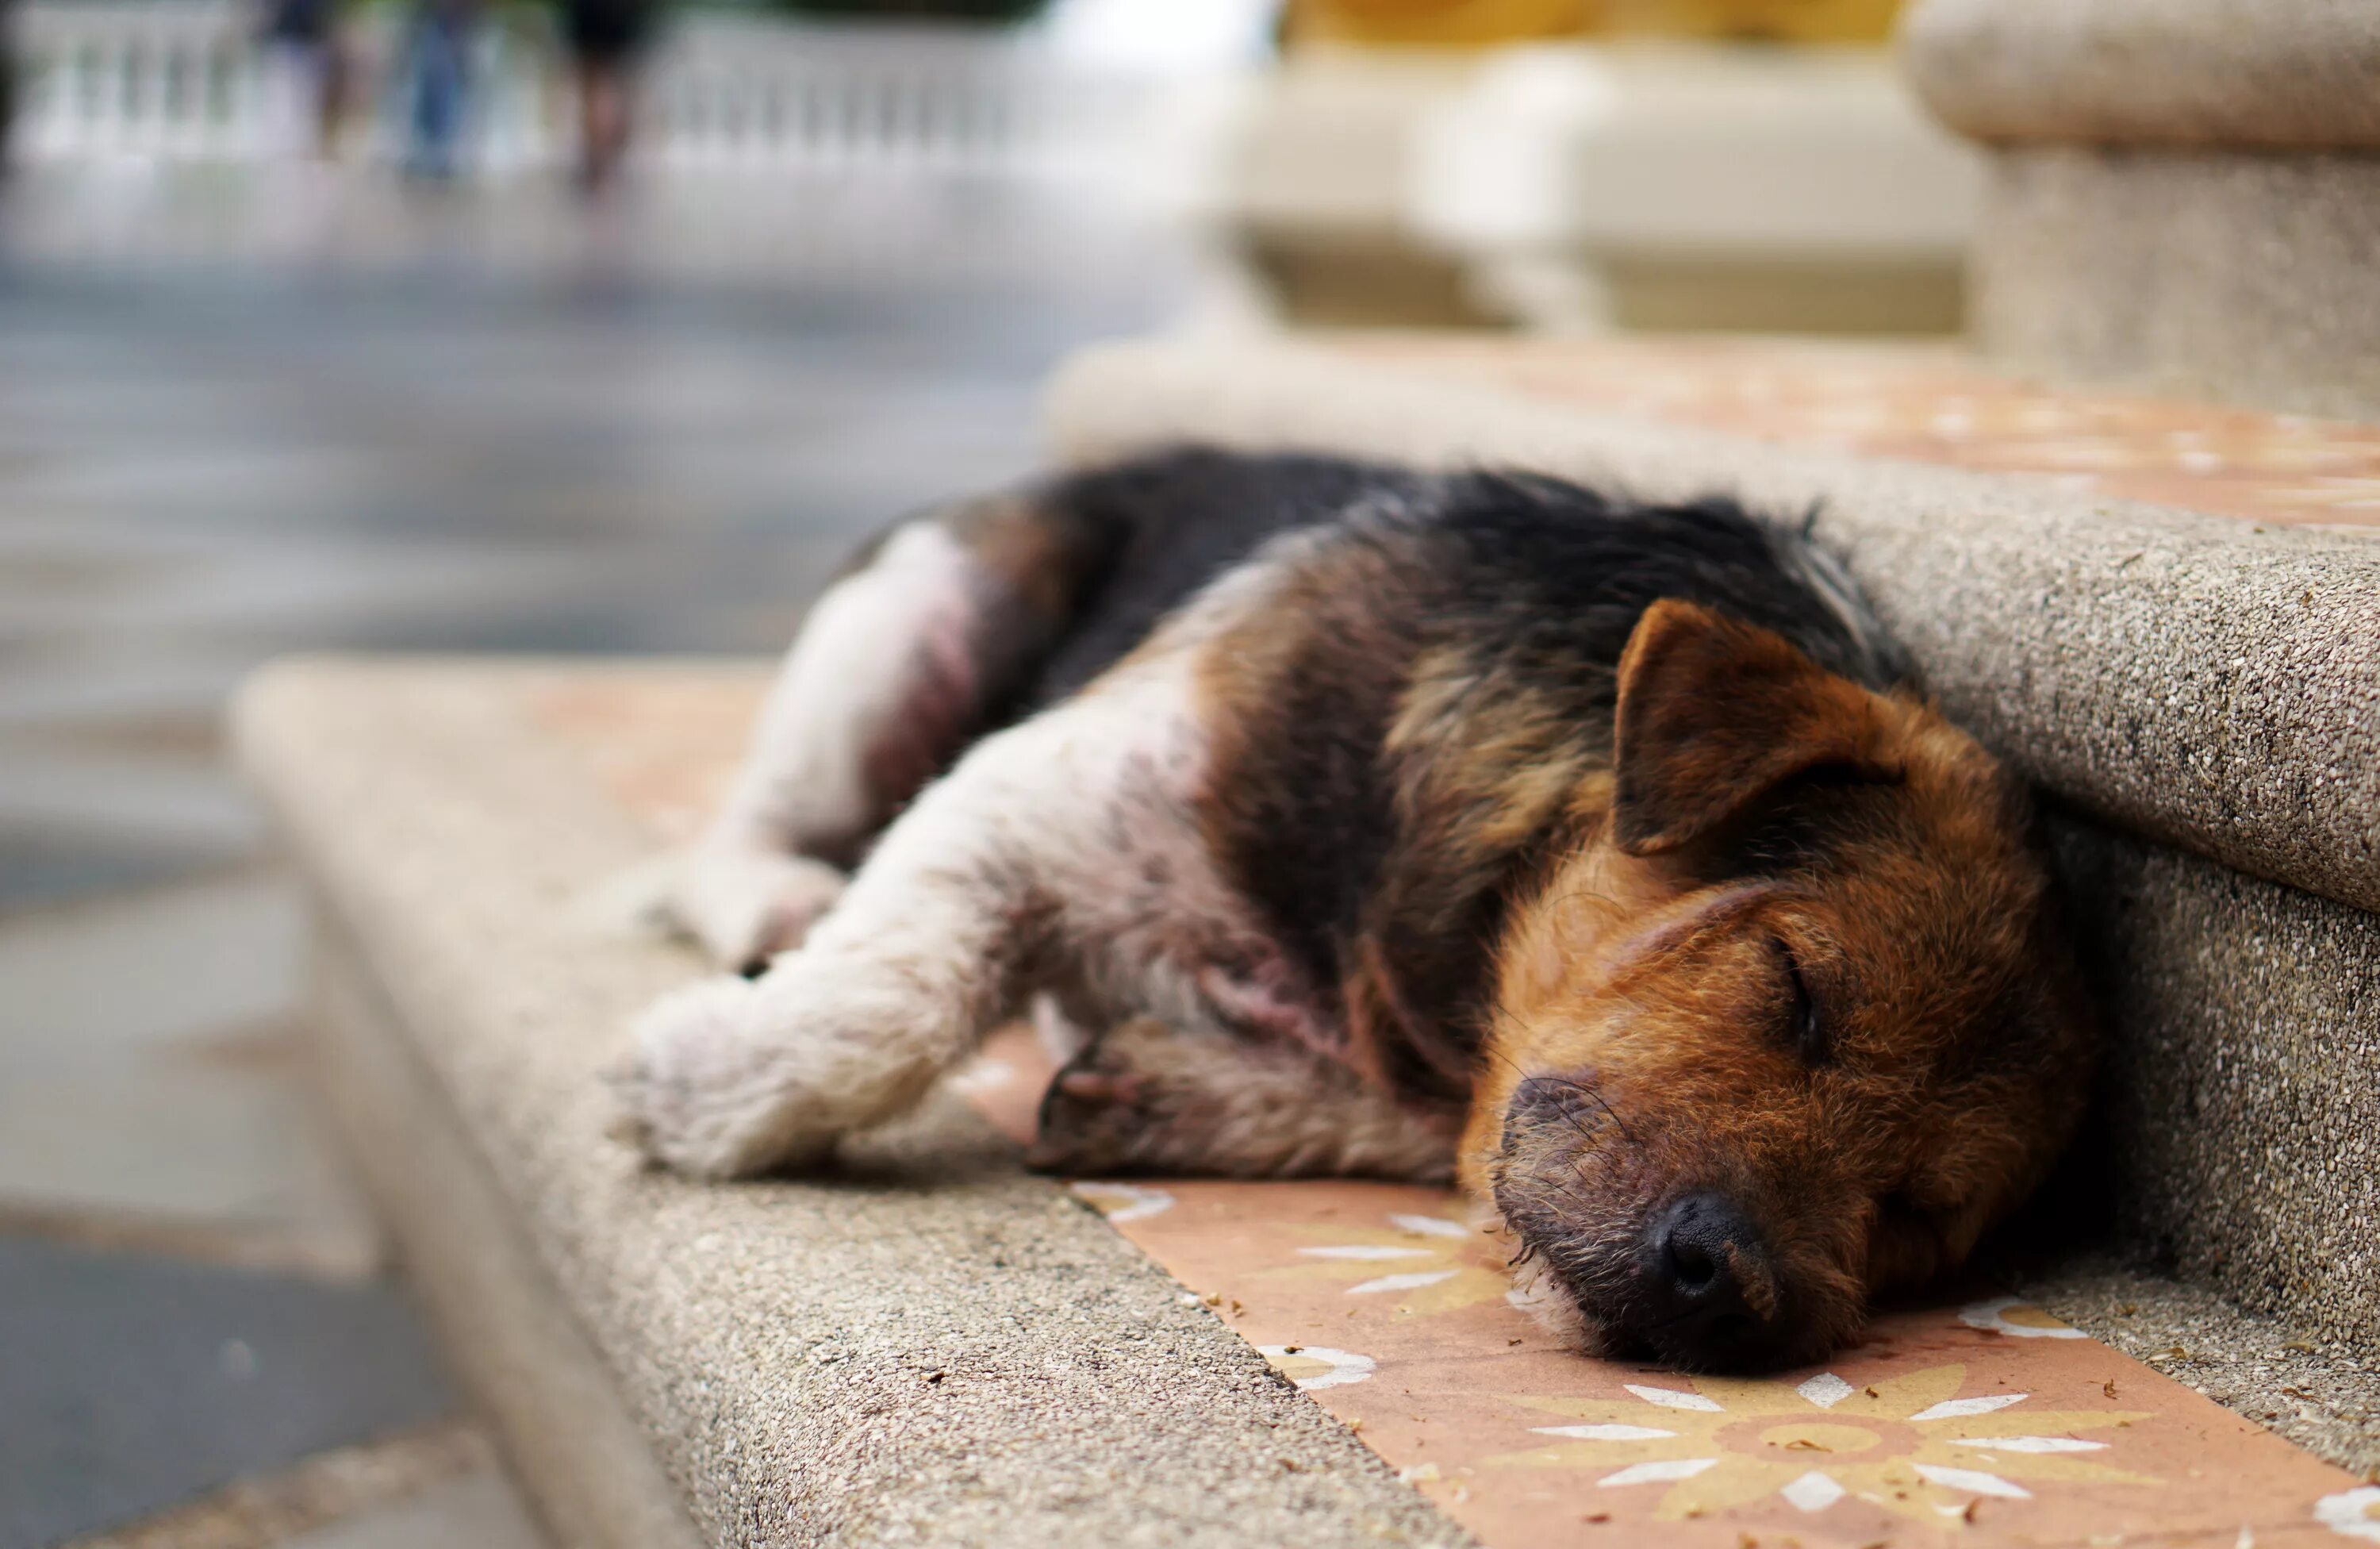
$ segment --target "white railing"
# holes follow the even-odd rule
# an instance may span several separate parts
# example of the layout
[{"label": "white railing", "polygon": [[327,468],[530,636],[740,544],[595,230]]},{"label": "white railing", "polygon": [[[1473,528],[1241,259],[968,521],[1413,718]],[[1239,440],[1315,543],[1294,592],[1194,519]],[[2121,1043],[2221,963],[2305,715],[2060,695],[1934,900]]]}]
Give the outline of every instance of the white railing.
[{"label": "white railing", "polygon": [[188,159],[244,154],[257,140],[264,114],[264,73],[233,9],[218,6],[142,3],[81,6],[22,6],[15,27],[22,91],[16,136],[22,155],[35,162],[131,154]]},{"label": "white railing", "polygon": [[[683,17],[672,25],[644,79],[638,155],[671,168],[791,168],[826,172],[928,172],[1002,177],[1070,178],[1107,170],[1140,132],[1148,83],[1059,57],[1039,32],[925,27],[807,24],[713,13]],[[43,0],[22,6],[16,34],[25,82],[18,140],[29,163],[134,158],[188,162],[259,160],[289,142],[291,111],[256,43],[253,11],[221,0]],[[569,154],[568,91],[552,43],[491,25],[479,39],[469,154],[487,172],[551,165]],[[385,160],[398,153],[402,61],[395,30],[385,11],[350,30],[360,115],[351,140],[359,157]]]},{"label": "white railing", "polygon": [[1067,174],[1090,170],[1131,131],[1143,93],[1129,80],[1068,66],[1050,55],[1037,35],[899,28],[804,27],[715,16],[682,28],[657,66],[647,100],[657,159],[677,165],[804,162],[826,167],[899,165],[959,172]]}]

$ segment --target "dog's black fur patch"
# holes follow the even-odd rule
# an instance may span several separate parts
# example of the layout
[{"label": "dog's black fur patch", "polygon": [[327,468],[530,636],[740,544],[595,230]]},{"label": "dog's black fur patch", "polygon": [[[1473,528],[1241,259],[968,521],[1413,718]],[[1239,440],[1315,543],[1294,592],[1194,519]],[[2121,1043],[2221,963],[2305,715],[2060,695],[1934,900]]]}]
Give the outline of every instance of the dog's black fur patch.
[{"label": "dog's black fur patch", "polygon": [[1762,519],[1727,498],[1645,505],[1541,475],[1483,470],[1430,475],[1334,457],[1184,449],[1057,479],[1033,493],[1034,506],[1093,550],[1081,606],[1022,702],[1046,705],[1073,692],[1139,644],[1173,609],[1272,543],[1298,542],[1364,579],[1289,602],[1332,626],[1298,630],[1290,659],[1268,666],[1258,702],[1238,704],[1217,778],[1218,858],[1304,977],[1341,1017],[1358,945],[1387,965],[1374,975],[1392,1005],[1371,1021],[1393,1029],[1376,1047],[1396,1089],[1456,1103],[1468,1089],[1488,951],[1517,886],[1561,835],[1552,825],[1463,866],[1394,804],[1422,775],[1385,755],[1384,741],[1427,653],[1456,657],[1483,714],[1507,714],[1562,728],[1536,756],[1585,769],[1609,761],[1618,660],[1640,617],[1656,599],[1682,598],[1779,633],[1824,667],[1877,689],[1907,676],[1900,654],[1839,569],[1795,525]]},{"label": "dog's black fur patch", "polygon": [[1328,524],[1437,536],[1471,622],[1500,629],[1517,647],[1558,634],[1561,653],[1612,664],[1644,609],[1660,596],[1688,599],[1782,634],[1822,665],[1871,688],[1885,689],[1909,677],[1908,662],[1854,593],[1858,632],[1821,597],[1794,559],[1834,567],[1803,528],[1763,518],[1721,496],[1673,505],[1640,504],[1543,475],[1486,470],[1435,476],[1354,459],[1303,454],[1243,455],[1190,446],[1054,479],[1035,493],[1036,504],[1095,551],[1088,600],[1040,674],[1030,701],[1037,706],[1067,697],[1138,644],[1165,615],[1275,537]]}]

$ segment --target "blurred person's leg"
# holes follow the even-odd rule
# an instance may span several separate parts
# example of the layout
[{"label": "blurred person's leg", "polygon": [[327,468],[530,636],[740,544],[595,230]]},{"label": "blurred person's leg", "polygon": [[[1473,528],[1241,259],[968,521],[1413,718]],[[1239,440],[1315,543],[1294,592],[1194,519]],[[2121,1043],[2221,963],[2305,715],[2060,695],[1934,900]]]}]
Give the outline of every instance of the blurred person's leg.
[{"label": "blurred person's leg", "polygon": [[407,159],[407,170],[416,176],[442,181],[453,178],[459,167],[459,147],[468,107],[468,21],[456,7],[431,0],[419,12],[411,51],[410,144]]},{"label": "blurred person's leg", "polygon": [[611,186],[628,150],[633,131],[633,91],[625,67],[617,60],[582,61],[577,69],[580,118],[580,158],[578,175],[581,185],[592,192]]},{"label": "blurred person's leg", "polygon": [[346,38],[334,29],[323,41],[318,52],[314,97],[316,153],[324,161],[335,160],[352,103],[356,63]]},{"label": "blurred person's leg", "polygon": [[591,193],[613,184],[627,154],[634,130],[636,74],[650,31],[652,13],[649,0],[565,0],[563,20],[574,64],[579,112],[579,158],[577,175],[581,187]]},{"label": "blurred person's leg", "polygon": [[309,125],[313,116],[310,106],[315,93],[315,64],[310,45],[283,36],[270,35],[263,41],[259,64],[258,149],[271,162],[301,160],[313,146]]},{"label": "blurred person's leg", "polygon": [[17,57],[13,38],[13,0],[0,0],[0,179],[6,178],[12,165],[12,134],[15,117]]},{"label": "blurred person's leg", "polygon": [[331,119],[340,62],[339,41],[331,0],[268,0],[262,7],[260,34],[261,151],[273,161],[292,161],[328,156],[333,150]]}]

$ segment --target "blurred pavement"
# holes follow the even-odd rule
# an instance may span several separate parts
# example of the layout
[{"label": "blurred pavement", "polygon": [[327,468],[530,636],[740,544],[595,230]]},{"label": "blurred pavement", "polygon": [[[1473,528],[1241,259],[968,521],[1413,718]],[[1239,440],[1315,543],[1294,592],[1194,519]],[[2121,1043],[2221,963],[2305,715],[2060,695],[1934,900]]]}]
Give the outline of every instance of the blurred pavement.
[{"label": "blurred pavement", "polygon": [[530,1544],[534,1533],[386,1271],[384,1245],[317,1123],[293,1063],[301,943],[298,904],[269,861],[255,810],[222,762],[219,717],[232,686],[268,655],[314,647],[552,652],[776,652],[808,595],[860,534],[910,506],[1015,474],[1035,460],[1034,393],[1049,363],[1077,342],[1178,319],[1196,300],[1188,255],[1119,221],[1017,189],[689,179],[590,211],[542,184],[428,198],[367,176],[126,166],[31,176],[0,193],[0,1549],[65,1543]]}]

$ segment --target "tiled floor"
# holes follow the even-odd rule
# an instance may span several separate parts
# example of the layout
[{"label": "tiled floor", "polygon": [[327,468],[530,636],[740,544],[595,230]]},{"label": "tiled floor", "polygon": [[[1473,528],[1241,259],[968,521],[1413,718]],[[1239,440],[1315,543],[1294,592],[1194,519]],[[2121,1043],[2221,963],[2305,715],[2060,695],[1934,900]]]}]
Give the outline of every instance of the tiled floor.
[{"label": "tiled floor", "polygon": [[[276,653],[322,647],[759,652],[781,647],[801,602],[860,532],[910,506],[1017,472],[1034,458],[1033,393],[1050,360],[1085,337],[1152,326],[1186,304],[1184,271],[1170,251],[1013,192],[871,202],[863,191],[665,189],[590,219],[539,189],[418,208],[370,184],[316,186],[299,205],[115,174],[19,184],[0,217],[0,1549],[81,1541],[363,1548],[536,1541],[482,1441],[454,1458],[457,1404],[384,1267],[381,1238],[316,1121],[295,1064],[299,914],[216,736],[225,696],[253,665]],[[433,1466],[420,1463],[423,1423],[448,1426]]]}]

